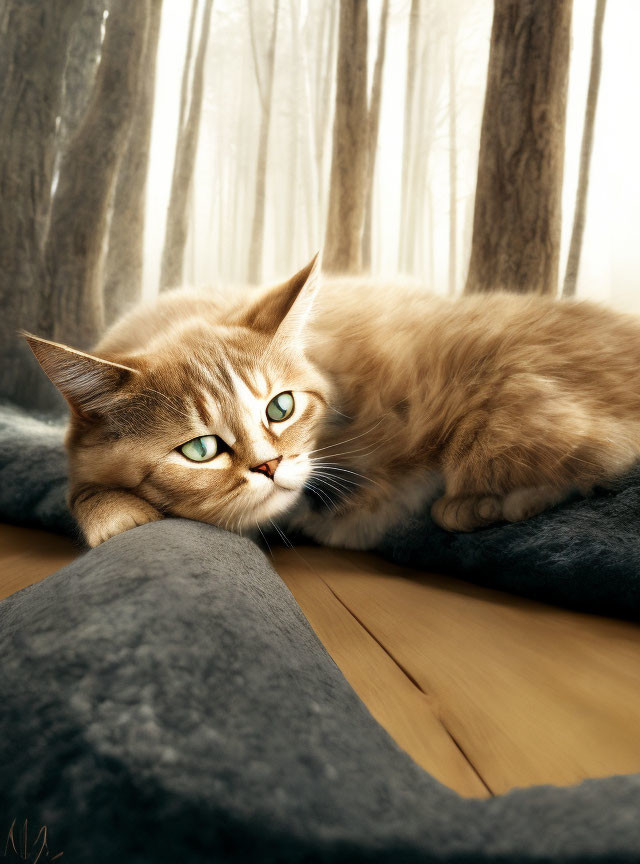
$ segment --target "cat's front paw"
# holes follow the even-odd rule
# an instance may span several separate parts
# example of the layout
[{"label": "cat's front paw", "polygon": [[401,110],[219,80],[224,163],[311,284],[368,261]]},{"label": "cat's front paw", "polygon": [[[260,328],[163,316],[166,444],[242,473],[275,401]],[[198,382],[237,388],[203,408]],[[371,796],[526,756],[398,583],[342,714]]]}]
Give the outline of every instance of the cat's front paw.
[{"label": "cat's front paw", "polygon": [[125,504],[119,500],[110,504],[105,501],[100,508],[93,513],[90,518],[81,521],[81,527],[87,543],[91,547],[97,546],[114,536],[130,529],[150,522],[157,521],[163,518],[162,514],[155,508],[143,500],[128,496],[132,499]]}]

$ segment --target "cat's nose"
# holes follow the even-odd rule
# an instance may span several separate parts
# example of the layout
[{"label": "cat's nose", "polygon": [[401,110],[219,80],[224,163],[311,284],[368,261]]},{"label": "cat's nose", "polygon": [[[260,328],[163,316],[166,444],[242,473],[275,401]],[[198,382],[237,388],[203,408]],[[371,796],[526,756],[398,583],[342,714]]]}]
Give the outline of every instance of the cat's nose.
[{"label": "cat's nose", "polygon": [[250,471],[265,474],[268,478],[273,479],[276,469],[282,458],[282,455],[251,468]]}]

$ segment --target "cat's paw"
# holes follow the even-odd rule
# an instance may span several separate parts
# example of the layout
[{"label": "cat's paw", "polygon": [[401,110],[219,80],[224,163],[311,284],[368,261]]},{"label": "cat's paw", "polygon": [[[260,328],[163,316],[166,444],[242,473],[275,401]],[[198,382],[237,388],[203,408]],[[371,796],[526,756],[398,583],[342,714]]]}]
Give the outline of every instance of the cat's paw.
[{"label": "cat's paw", "polygon": [[503,516],[502,509],[502,499],[497,496],[444,496],[433,503],[431,510],[431,515],[436,524],[448,531],[455,531],[468,532],[501,520]]},{"label": "cat's paw", "polygon": [[504,518],[511,523],[525,520],[539,514],[548,508],[562,501],[566,496],[566,491],[543,486],[541,487],[529,487],[517,489],[509,493],[504,499]]},{"label": "cat's paw", "polygon": [[107,506],[101,507],[99,512],[93,514],[89,520],[85,520],[81,526],[87,543],[92,548],[99,545],[114,536],[128,530],[144,524],[162,519],[162,514],[152,506],[141,499],[136,499],[131,496],[131,500],[124,505],[120,502],[114,503],[111,507]]}]

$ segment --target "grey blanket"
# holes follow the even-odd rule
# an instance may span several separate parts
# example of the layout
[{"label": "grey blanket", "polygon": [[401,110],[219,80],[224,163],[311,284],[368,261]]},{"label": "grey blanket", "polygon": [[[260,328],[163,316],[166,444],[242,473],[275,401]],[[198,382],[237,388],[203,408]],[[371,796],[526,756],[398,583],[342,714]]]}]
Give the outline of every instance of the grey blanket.
[{"label": "grey blanket", "polygon": [[[32,830],[47,825],[50,851],[75,864],[133,864],[259,862],[385,862],[635,862],[640,861],[640,776],[588,781],[571,788],[536,787],[485,801],[464,800],[426,774],[400,750],[367,711],[315,637],[294,600],[259,549],[250,542],[207,525],[172,519],[128,531],[91,551],[66,568],[0,603],[0,832],[27,818]],[[8,409],[0,414],[0,517],[59,530],[73,531],[64,503],[64,469],[60,428]]]},{"label": "grey blanket", "polygon": [[640,858],[640,777],[586,782],[570,790],[543,786],[485,801],[464,800],[435,781],[405,756],[369,714],[317,640],[292,597],[254,544],[204,524],[169,519],[124,533],[85,555],[67,568],[0,603],[0,705],[0,818],[47,825],[50,849],[74,864],[205,862],[389,862],[637,862]]}]

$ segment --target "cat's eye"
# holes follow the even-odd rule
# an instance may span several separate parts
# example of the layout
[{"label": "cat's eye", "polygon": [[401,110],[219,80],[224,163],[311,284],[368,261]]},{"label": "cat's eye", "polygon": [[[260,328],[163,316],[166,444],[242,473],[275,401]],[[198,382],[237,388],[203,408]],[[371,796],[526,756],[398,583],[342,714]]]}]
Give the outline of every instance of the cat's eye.
[{"label": "cat's eye", "polygon": [[295,405],[293,396],[291,392],[287,391],[279,394],[272,399],[268,404],[266,410],[267,418],[272,422],[281,422],[289,418],[293,413]]},{"label": "cat's eye", "polygon": [[219,449],[218,439],[215,435],[199,436],[191,440],[182,445],[177,449],[188,459],[195,462],[208,462],[218,455]]}]

